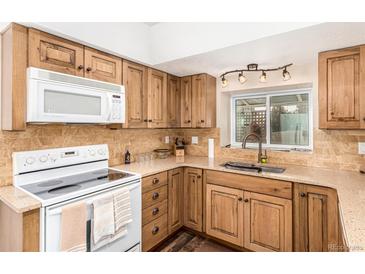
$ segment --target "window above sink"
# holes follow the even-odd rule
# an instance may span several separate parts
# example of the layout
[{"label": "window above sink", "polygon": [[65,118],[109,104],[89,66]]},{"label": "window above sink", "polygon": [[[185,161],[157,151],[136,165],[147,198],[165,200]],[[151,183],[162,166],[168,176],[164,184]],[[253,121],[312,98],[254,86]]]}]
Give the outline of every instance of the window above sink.
[{"label": "window above sink", "polygon": [[[231,99],[231,147],[241,147],[243,138],[250,132],[250,128],[252,124],[258,125],[261,129],[261,136],[264,149],[265,148],[287,150],[312,150],[313,146],[313,110],[311,89],[305,88],[286,91],[265,92],[234,95]],[[258,145],[255,140],[248,139],[247,148],[256,148]]]}]

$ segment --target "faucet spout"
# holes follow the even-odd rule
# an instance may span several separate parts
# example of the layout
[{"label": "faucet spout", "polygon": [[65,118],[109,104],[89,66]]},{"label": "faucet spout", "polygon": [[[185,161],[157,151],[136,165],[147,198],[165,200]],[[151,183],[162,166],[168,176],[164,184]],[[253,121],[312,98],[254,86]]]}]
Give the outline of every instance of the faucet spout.
[{"label": "faucet spout", "polygon": [[250,133],[246,135],[243,139],[242,144],[242,148],[245,149],[246,149],[246,145],[248,138],[253,137],[254,137],[258,140],[259,144],[258,159],[257,163],[261,163],[262,155],[262,140],[260,136],[258,134],[254,133]]}]

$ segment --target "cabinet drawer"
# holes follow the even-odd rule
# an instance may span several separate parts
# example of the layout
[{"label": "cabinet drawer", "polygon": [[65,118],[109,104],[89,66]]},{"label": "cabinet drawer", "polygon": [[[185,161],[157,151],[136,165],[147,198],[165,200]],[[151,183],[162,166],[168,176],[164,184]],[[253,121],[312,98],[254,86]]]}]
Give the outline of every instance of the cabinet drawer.
[{"label": "cabinet drawer", "polygon": [[230,187],[269,195],[288,199],[292,199],[292,183],[290,182],[283,181],[265,178],[261,178],[253,176],[249,176],[237,174],[226,172],[221,172],[217,171],[207,170],[206,173],[206,183]]},{"label": "cabinet drawer", "polygon": [[142,179],[142,192],[144,193],[156,188],[160,187],[164,185],[167,185],[167,172],[164,172],[149,176]]},{"label": "cabinet drawer", "polygon": [[147,251],[163,240],[163,239],[167,237],[167,213],[159,218],[151,222],[144,226],[143,225],[142,234],[142,249],[143,251]]},{"label": "cabinet drawer", "polygon": [[144,209],[142,213],[142,221],[143,225],[145,225],[150,222],[154,220],[167,213],[167,200],[165,200],[161,202]]},{"label": "cabinet drawer", "polygon": [[161,187],[148,192],[143,194],[142,197],[142,203],[143,209],[144,209],[153,205],[157,204],[157,203],[167,199],[167,185]]}]

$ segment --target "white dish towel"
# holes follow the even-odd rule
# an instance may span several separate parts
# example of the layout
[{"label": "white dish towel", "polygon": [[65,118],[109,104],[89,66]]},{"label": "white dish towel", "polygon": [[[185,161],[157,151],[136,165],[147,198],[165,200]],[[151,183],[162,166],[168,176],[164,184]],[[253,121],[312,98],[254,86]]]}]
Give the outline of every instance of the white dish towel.
[{"label": "white dish towel", "polygon": [[113,195],[111,194],[103,197],[93,201],[93,223],[92,221],[93,226],[92,228],[93,240],[94,246],[105,237],[115,234],[114,208],[114,204]]}]

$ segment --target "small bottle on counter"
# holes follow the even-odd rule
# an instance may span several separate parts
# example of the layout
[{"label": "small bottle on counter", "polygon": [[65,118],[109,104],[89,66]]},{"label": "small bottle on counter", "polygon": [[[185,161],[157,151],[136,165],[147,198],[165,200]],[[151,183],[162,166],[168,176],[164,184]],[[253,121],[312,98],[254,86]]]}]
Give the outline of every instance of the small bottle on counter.
[{"label": "small bottle on counter", "polygon": [[130,164],[131,160],[131,155],[128,149],[127,148],[125,155],[124,163],[126,164]]}]

